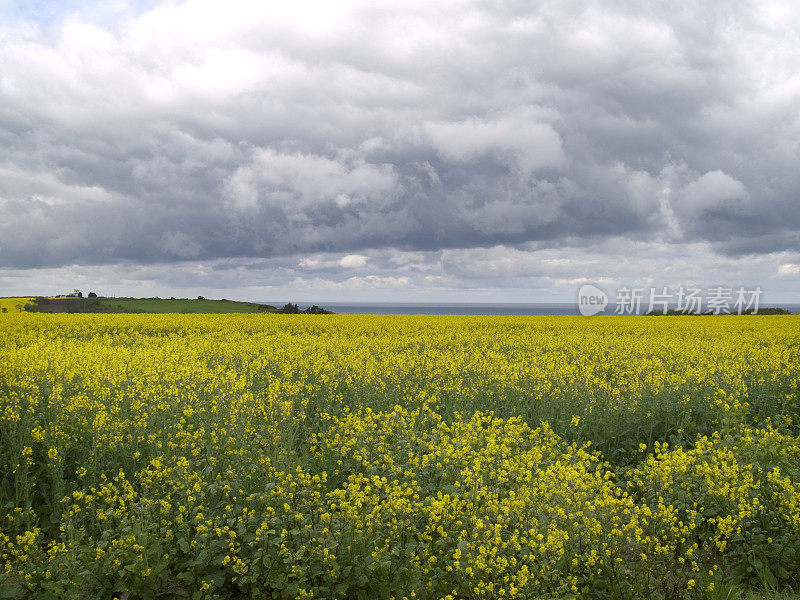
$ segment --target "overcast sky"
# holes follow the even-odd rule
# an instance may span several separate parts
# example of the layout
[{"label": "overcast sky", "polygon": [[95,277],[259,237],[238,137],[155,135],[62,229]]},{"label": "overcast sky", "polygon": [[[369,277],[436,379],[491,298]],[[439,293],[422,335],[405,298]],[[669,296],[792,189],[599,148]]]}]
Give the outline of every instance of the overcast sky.
[{"label": "overcast sky", "polygon": [[245,2],[12,2],[0,0],[0,295],[57,293],[77,288],[102,294],[223,297],[258,300],[333,301],[570,301],[583,281],[613,289],[620,285],[762,286],[767,300],[800,303],[800,11],[796,2],[461,1]]}]

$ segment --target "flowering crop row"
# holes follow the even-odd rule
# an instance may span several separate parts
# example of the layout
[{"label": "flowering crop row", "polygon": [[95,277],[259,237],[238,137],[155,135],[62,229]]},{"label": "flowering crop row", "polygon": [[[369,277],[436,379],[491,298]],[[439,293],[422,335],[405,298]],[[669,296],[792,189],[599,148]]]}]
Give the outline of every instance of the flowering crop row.
[{"label": "flowering crop row", "polygon": [[127,591],[138,597],[253,598],[688,598],[721,596],[730,584],[779,586],[800,584],[800,319],[793,317],[580,318],[564,317],[417,317],[234,315],[8,315],[0,318],[0,598],[106,598]]}]

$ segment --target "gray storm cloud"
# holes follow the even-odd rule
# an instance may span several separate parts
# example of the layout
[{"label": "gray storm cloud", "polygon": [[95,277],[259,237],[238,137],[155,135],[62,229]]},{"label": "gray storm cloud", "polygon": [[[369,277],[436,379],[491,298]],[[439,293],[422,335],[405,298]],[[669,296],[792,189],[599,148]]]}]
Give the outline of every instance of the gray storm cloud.
[{"label": "gray storm cloud", "polygon": [[221,3],[196,1],[98,11],[64,12],[47,16],[8,7],[0,30],[0,267],[9,270],[77,265],[156,264],[194,260],[272,259],[330,253],[315,266],[366,268],[368,253],[458,252],[468,261],[473,249],[512,248],[504,260],[490,254],[452,272],[473,279],[476,265],[504,274],[560,271],[518,252],[626,240],[689,248],[701,243],[723,257],[800,251],[800,173],[797,141],[800,137],[800,17],[794,3],[718,3],[681,6],[652,2],[373,2]]}]

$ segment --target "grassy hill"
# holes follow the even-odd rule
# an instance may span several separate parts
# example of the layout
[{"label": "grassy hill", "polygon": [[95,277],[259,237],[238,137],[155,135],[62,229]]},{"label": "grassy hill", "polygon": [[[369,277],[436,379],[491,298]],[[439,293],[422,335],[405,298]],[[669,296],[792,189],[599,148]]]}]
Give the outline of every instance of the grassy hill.
[{"label": "grassy hill", "polygon": [[108,298],[104,297],[94,298],[38,298],[31,299],[31,305],[27,310],[34,312],[67,313],[209,313],[217,314],[226,313],[244,313],[277,312],[276,306],[227,300],[194,299],[128,298]]},{"label": "grassy hill", "polygon": [[24,310],[24,306],[33,300],[33,298],[0,298],[0,313],[8,313],[21,312]]},{"label": "grassy hill", "polygon": [[129,298],[119,299],[100,298],[101,304],[105,307],[116,309],[120,312],[153,313],[241,313],[276,312],[276,307],[262,304],[226,300],[192,299]]}]

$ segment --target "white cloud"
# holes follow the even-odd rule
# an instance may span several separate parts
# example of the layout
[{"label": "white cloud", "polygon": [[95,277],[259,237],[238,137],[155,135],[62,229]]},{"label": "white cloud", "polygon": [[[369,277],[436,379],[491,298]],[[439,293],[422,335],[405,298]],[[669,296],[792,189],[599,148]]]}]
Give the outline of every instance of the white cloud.
[{"label": "white cloud", "polygon": [[364,267],[367,263],[367,257],[362,255],[356,254],[352,254],[344,257],[339,260],[338,264],[342,267],[350,269],[355,268],[359,268]]},{"label": "white cloud", "polygon": [[60,205],[75,205],[93,203],[102,203],[107,204],[114,201],[114,195],[106,189],[98,185],[83,185],[67,183],[58,178],[57,173],[41,170],[27,170],[14,165],[4,166],[0,163],[0,199],[15,199],[28,198],[51,206]]},{"label": "white cloud", "polygon": [[407,287],[410,283],[410,278],[406,276],[397,277],[393,276],[365,275],[363,276],[352,276],[346,279],[340,281],[319,277],[311,279],[301,278],[296,278],[290,283],[290,287],[295,290],[310,290],[314,293],[318,294],[327,292],[333,290],[357,290],[391,288],[402,288]]},{"label": "white cloud", "polygon": [[562,167],[566,161],[560,136],[549,123],[541,122],[541,111],[529,110],[521,112],[501,115],[487,119],[472,117],[456,122],[426,122],[422,128],[424,133],[444,160],[467,162],[491,152],[501,159],[509,159],[513,166],[528,174],[543,169]]},{"label": "white cloud", "polygon": [[349,254],[337,259],[329,258],[320,255],[303,257],[297,264],[300,269],[307,270],[337,270],[337,268],[344,269],[359,269],[365,267],[368,262],[368,257],[360,254]]},{"label": "white cloud", "polygon": [[256,208],[262,204],[277,204],[295,212],[307,206],[324,202],[341,207],[357,202],[380,200],[396,191],[399,182],[391,165],[376,165],[358,161],[348,164],[321,156],[297,153],[289,154],[261,148],[253,151],[250,163],[240,167],[226,180],[223,190],[229,207],[243,210]]},{"label": "white cloud", "polygon": [[693,218],[707,210],[716,209],[736,210],[747,196],[747,192],[744,185],[729,175],[719,170],[706,173],[696,180],[688,184],[677,197],[676,207],[683,216]]}]

